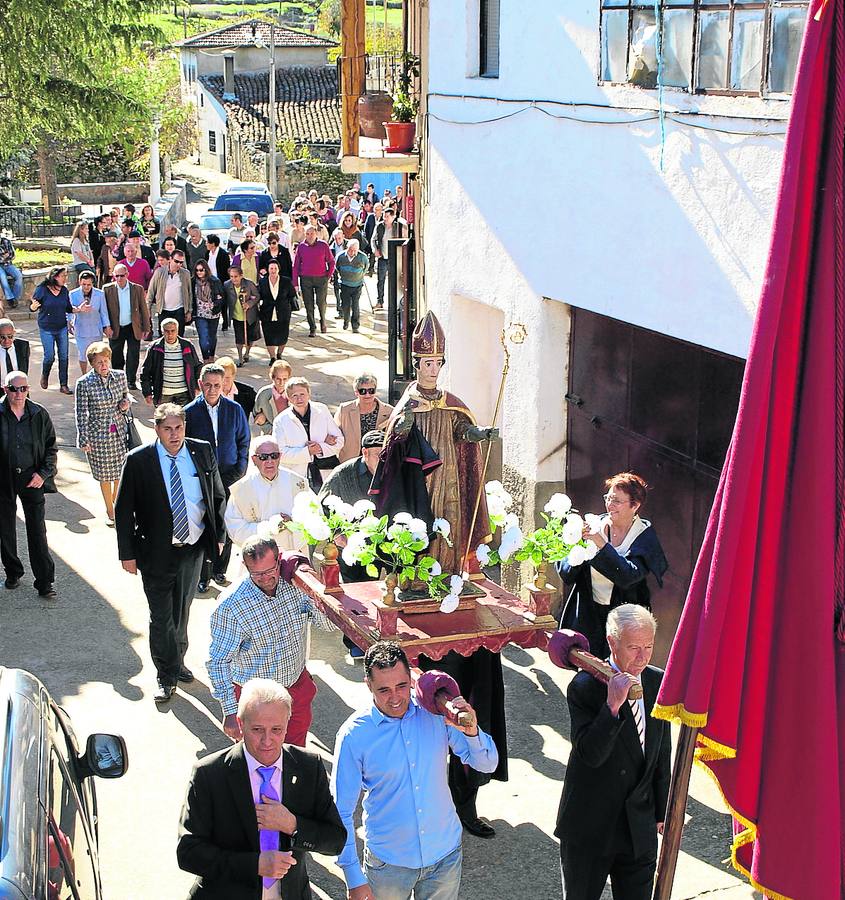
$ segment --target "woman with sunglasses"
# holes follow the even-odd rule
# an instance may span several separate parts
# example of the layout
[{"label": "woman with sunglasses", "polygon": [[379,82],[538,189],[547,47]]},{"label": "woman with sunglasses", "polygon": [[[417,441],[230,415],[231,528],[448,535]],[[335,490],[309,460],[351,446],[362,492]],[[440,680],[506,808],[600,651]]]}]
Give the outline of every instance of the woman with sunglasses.
[{"label": "woman with sunglasses", "polygon": [[193,299],[192,318],[197,330],[201,353],[204,363],[212,362],[215,356],[220,318],[226,299],[224,288],[220,280],[211,273],[208,263],[202,259],[195,263],[192,284],[192,295]]},{"label": "woman with sunglasses", "polygon": [[275,260],[278,262],[281,274],[288,278],[292,278],[292,258],[287,248],[282,244],[278,233],[273,231],[268,234],[267,238],[268,244],[267,248],[261,251],[258,261],[258,270],[260,275],[266,275],[270,261]]},{"label": "woman with sunglasses", "polygon": [[610,609],[630,602],[650,609],[650,592],[646,577],[652,573],[660,587],[668,565],[663,550],[650,521],[640,517],[639,512],[646,500],[648,485],[639,475],[624,471],[605,480],[604,502],[606,511],[595,528],[584,526],[583,538],[598,547],[596,555],[588,561],[573,567],[565,559],[556,566],[565,585],[574,585],[565,605],[562,624],[583,634],[589,639],[591,652],[603,659],[609,655],[605,627]]},{"label": "woman with sunglasses", "polygon": [[361,437],[374,429],[383,430],[393,411],[393,406],[379,400],[377,396],[377,381],[375,375],[365,372],[355,378],[354,387],[357,399],[341,404],[335,415],[335,421],[344,436],[344,445],[337,455],[341,463],[361,455]]}]

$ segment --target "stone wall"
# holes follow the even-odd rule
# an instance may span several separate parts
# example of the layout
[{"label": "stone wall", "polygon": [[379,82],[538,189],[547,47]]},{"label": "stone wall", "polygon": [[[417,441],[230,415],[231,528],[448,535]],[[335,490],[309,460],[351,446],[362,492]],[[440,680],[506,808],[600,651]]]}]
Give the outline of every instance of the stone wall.
[{"label": "stone wall", "polygon": [[[106,205],[110,204],[121,205],[131,202],[137,205],[146,203],[149,192],[149,183],[145,181],[115,181],[117,182],[59,183],[57,186],[60,197],[68,197],[85,205]],[[21,199],[28,203],[41,203],[41,188],[37,185],[31,185],[21,190]]]},{"label": "stone wall", "polygon": [[173,180],[169,189],[162,196],[161,200],[154,206],[154,211],[161,224],[162,231],[165,225],[175,224],[177,228],[181,229],[186,220],[187,214],[186,210],[187,198],[187,182],[183,180]]},{"label": "stone wall", "polygon": [[334,199],[336,195],[350,188],[356,177],[341,172],[340,163],[309,160],[286,161],[278,168],[278,193],[284,203],[289,203],[302,190],[316,189],[320,194],[327,194]]}]

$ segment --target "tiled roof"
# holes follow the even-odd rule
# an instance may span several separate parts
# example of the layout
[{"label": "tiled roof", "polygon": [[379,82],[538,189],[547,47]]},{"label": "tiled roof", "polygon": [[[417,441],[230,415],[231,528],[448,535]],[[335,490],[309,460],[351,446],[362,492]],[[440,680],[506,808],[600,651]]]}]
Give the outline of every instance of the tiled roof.
[{"label": "tiled roof", "polygon": [[[341,103],[338,94],[337,69],[331,66],[317,67],[288,67],[276,71],[276,115],[278,140],[289,138],[301,144],[339,144],[341,131]],[[235,74],[235,100],[223,100],[223,76],[201,76],[200,81],[225,108],[229,125],[244,142],[261,143],[268,141],[269,103],[267,74]]]},{"label": "tiled roof", "polygon": [[[198,35],[177,42],[177,46],[191,48],[234,48],[253,45],[258,40],[268,47],[270,42],[270,23],[256,19],[251,19]],[[275,47],[335,47],[337,43],[328,39],[281,26],[274,26]]]}]

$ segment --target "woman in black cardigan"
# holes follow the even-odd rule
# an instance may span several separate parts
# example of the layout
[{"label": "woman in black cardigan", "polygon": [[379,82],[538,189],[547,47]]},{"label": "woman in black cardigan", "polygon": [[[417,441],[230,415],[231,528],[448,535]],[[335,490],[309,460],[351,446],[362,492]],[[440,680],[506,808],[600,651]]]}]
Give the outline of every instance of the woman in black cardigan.
[{"label": "woman in black cardigan", "polygon": [[604,498],[606,513],[597,529],[585,527],[583,537],[597,546],[598,552],[591,560],[572,567],[565,559],[556,566],[565,585],[575,585],[565,605],[562,624],[584,634],[589,639],[591,651],[602,659],[610,655],[605,630],[608,614],[612,608],[627,603],[634,603],[650,609],[650,592],[647,580],[648,573],[652,573],[660,586],[668,565],[660,543],[650,522],[637,514],[646,500],[647,484],[636,474],[625,472],[606,479]]},{"label": "woman in black cardigan", "polygon": [[277,359],[281,359],[288,340],[290,320],[295,293],[291,278],[282,273],[278,259],[273,258],[269,261],[267,275],[260,278],[258,286],[259,294],[259,316],[270,365]]}]

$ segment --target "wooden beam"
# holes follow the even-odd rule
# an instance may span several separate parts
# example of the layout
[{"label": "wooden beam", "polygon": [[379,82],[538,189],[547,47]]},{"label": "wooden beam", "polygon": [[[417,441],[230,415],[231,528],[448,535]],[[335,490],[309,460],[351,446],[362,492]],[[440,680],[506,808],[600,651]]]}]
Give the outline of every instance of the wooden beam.
[{"label": "wooden beam", "polygon": [[358,100],[365,90],[366,85],[365,70],[365,0],[341,0],[341,69],[342,125],[342,155],[357,156],[360,127],[358,109]]},{"label": "wooden beam", "polygon": [[341,171],[348,174],[374,172],[417,173],[419,169],[419,158],[417,154],[408,155],[366,156],[345,155],[341,157]]}]

